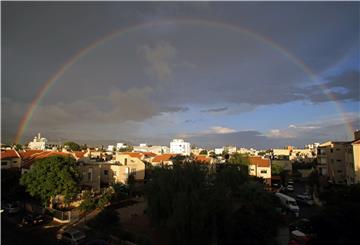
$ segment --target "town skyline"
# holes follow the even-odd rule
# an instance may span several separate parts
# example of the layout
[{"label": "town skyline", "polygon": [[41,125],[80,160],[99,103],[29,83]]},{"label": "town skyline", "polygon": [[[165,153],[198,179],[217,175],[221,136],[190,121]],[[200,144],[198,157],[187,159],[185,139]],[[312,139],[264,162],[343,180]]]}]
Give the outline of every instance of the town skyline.
[{"label": "town skyline", "polygon": [[174,138],[182,138],[196,145],[214,147],[226,145],[233,145],[263,149],[293,145],[298,147],[313,143],[331,140],[348,141],[353,139],[353,132],[360,128],[359,87],[359,2],[347,3],[248,3],[244,2],[224,3],[215,2],[161,3],[128,3],[120,2],[98,3],[24,3],[8,2],[2,4],[3,53],[2,68],[2,112],[1,143],[28,143],[39,131],[52,141],[71,140],[81,143],[98,144],[125,141],[135,144],[143,143],[164,144]]}]

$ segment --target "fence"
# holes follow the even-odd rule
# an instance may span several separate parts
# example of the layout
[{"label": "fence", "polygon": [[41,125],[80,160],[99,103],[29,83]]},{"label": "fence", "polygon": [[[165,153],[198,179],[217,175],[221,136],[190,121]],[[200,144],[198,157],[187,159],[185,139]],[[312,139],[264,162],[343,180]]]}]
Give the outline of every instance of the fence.
[{"label": "fence", "polygon": [[79,216],[79,211],[76,209],[69,211],[62,211],[54,209],[49,209],[49,211],[52,215],[56,221],[63,223],[75,222],[75,221],[79,220],[80,214]]}]

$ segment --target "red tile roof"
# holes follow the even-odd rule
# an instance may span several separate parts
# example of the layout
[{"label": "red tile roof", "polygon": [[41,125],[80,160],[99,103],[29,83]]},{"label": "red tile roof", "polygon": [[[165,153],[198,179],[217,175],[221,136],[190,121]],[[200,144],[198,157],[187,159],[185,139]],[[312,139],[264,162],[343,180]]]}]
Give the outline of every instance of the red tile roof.
[{"label": "red tile roof", "polygon": [[353,144],[360,144],[360,139],[359,140],[355,140],[355,141],[351,143]]},{"label": "red tile roof", "polygon": [[172,158],[177,156],[177,154],[164,154],[156,156],[155,156],[152,161],[153,162],[157,162],[170,161],[171,159]]},{"label": "red tile roof", "polygon": [[141,160],[144,156],[144,154],[139,152],[122,152],[121,155],[127,155],[131,157],[140,159]]},{"label": "red tile roof", "polygon": [[[71,156],[72,158],[72,154],[68,153],[51,151],[40,151],[42,152],[33,153],[32,155],[28,154],[27,155],[26,157],[22,158],[23,164],[22,162],[22,167],[25,168],[29,169],[33,163],[37,160],[53,156],[62,156],[66,157],[67,156]],[[27,153],[29,153],[28,151]]]},{"label": "red tile roof", "polygon": [[3,159],[19,158],[19,156],[15,150],[3,150],[5,151],[1,151],[1,156],[0,158]]},{"label": "red tile roof", "polygon": [[76,158],[83,158],[84,156],[87,152],[83,151],[74,151],[73,154],[74,154]]},{"label": "red tile roof", "polygon": [[260,157],[255,156],[251,156],[249,157],[250,165],[257,165],[259,167],[270,167],[270,159],[268,159]]},{"label": "red tile roof", "polygon": [[154,157],[158,155],[152,152],[141,152],[143,153],[145,157]]},{"label": "red tile roof", "polygon": [[210,163],[210,158],[206,155],[198,155],[195,157],[195,161],[207,163]]}]

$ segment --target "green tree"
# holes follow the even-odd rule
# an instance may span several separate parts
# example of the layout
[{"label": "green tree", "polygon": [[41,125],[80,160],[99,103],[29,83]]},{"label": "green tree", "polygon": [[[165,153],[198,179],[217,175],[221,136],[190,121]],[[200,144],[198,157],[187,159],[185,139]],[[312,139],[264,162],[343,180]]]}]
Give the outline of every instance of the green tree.
[{"label": "green tree", "polygon": [[13,147],[16,151],[23,150],[23,146],[20,144],[14,144]]},{"label": "green tree", "polygon": [[64,147],[71,150],[72,151],[77,151],[81,150],[81,148],[79,144],[75,143],[76,142],[68,141],[70,142],[65,142],[64,145]]},{"label": "green tree", "polygon": [[281,172],[285,170],[284,169],[283,167],[279,165],[274,164],[272,165],[271,166],[271,174],[273,175],[280,176]]},{"label": "green tree", "polygon": [[229,163],[234,164],[246,165],[247,167],[249,164],[249,156],[247,154],[235,153],[229,158]]},{"label": "green tree", "polygon": [[206,151],[205,149],[201,151],[200,154],[203,155],[207,155],[208,154],[207,149]]},{"label": "green tree", "polygon": [[66,203],[76,196],[79,191],[79,172],[75,165],[75,161],[73,157],[53,156],[45,158],[36,161],[31,169],[20,178],[20,183],[26,187],[26,191],[30,193],[31,196],[39,198],[44,204],[48,204],[51,199],[58,195],[63,195]]},{"label": "green tree", "polygon": [[133,147],[131,146],[127,146],[123,148],[120,148],[119,151],[121,152],[132,152],[133,151]]}]

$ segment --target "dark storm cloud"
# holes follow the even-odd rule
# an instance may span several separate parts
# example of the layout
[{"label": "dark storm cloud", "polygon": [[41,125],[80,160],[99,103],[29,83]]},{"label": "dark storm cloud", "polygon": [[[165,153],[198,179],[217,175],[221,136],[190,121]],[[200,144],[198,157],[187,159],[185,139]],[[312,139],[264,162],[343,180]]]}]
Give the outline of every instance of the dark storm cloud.
[{"label": "dark storm cloud", "polygon": [[[186,112],[190,105],[199,105],[210,113],[234,111],[240,112],[250,110],[260,105],[279,104],[305,99],[315,102],[328,101],[317,87],[304,88],[298,85],[304,82],[309,83],[309,75],[282,53],[269,44],[273,42],[305,64],[317,75],[333,65],[351,50],[358,51],[359,36],[358,3],[208,3],[94,2],[58,2],[54,3],[28,2],[2,2],[2,99],[2,123],[2,133],[7,137],[14,134],[22,117],[29,105],[43,85],[72,57],[85,47],[114,31],[150,21],[180,18],[209,20],[244,27],[265,37],[269,43],[262,43],[238,32],[226,31],[207,26],[188,27],[176,22],[161,28],[152,28],[133,33],[120,40],[104,44],[84,57],[63,75],[41,102],[31,121],[31,127],[44,130],[54,127],[54,132],[62,135],[61,127],[66,124],[68,132],[78,132],[80,138],[85,136],[80,126],[95,122],[104,125],[97,135],[110,134],[105,125],[129,122],[143,122],[165,112]],[[359,88],[354,74],[328,80],[327,86],[334,90],[339,100],[356,100]],[[120,132],[129,131],[129,127],[118,125]],[[232,107],[224,107],[230,103]]]},{"label": "dark storm cloud", "polygon": [[201,110],[201,112],[220,112],[228,110],[228,107],[222,107],[218,108],[212,108],[204,110]]},{"label": "dark storm cloud", "polygon": [[345,100],[360,101],[360,72],[357,70],[352,70],[350,71],[346,71],[336,76],[332,76],[328,78],[326,78],[327,82],[323,84],[323,87],[317,86],[311,86],[306,89],[304,93],[311,101],[316,102],[321,102],[328,101],[329,98],[324,92],[331,94],[339,101]]}]

